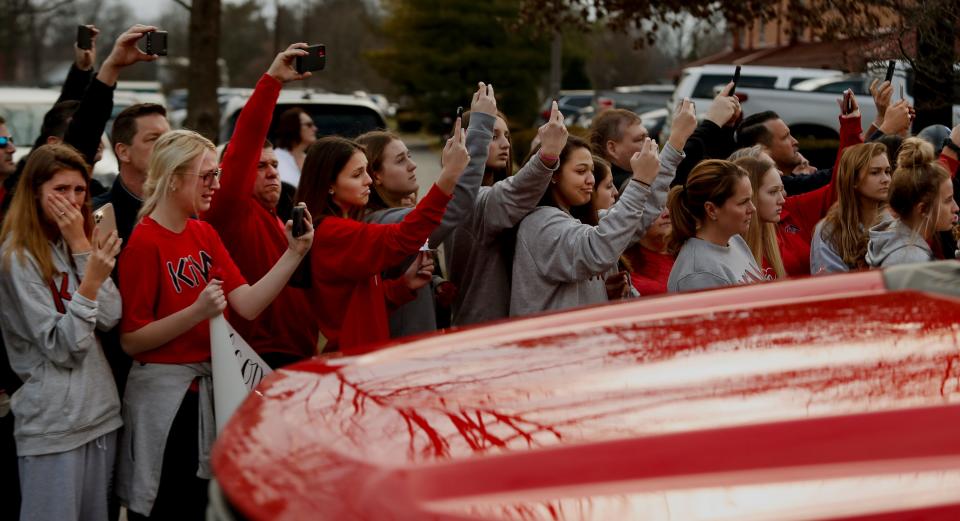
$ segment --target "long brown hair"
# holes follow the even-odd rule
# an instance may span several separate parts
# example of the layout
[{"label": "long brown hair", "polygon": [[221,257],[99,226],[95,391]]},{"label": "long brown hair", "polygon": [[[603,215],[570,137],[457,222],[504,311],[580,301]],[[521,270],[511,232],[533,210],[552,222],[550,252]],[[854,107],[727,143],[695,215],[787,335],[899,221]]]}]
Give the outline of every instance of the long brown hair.
[{"label": "long brown hair", "polygon": [[3,270],[9,270],[11,253],[17,252],[23,263],[23,252],[30,254],[36,262],[42,277],[46,280],[52,279],[55,273],[52,253],[43,224],[44,219],[39,201],[41,186],[55,176],[58,172],[70,170],[80,172],[87,186],[87,190],[84,203],[81,208],[86,234],[90,237],[93,227],[90,206],[90,168],[80,154],[72,146],[59,144],[40,146],[32,151],[17,185],[16,190],[0,231],[0,244],[7,244],[2,256]]},{"label": "long brown hair", "polygon": [[[394,141],[400,141],[400,138],[394,133],[387,131],[371,131],[358,136],[355,141],[359,145],[363,148],[368,161],[367,168],[367,172],[372,179],[376,180],[375,173],[382,169],[384,161],[384,152],[387,146]],[[378,210],[389,208],[388,204],[384,200],[377,187],[376,181],[374,182],[366,208],[366,212],[372,212]]]},{"label": "long brown hair", "polygon": [[[340,173],[357,151],[364,154],[364,148],[354,141],[337,136],[326,136],[311,144],[307,149],[300,182],[294,200],[305,202],[317,222],[326,216],[343,217],[343,211],[335,201],[330,191]],[[358,219],[362,210],[352,210],[351,218]]]},{"label": "long brown hair", "polygon": [[673,228],[668,249],[672,255],[676,255],[688,239],[695,237],[697,232],[706,220],[705,204],[710,201],[719,207],[735,194],[737,182],[748,174],[741,168],[732,162],[714,159],[700,162],[690,173],[685,185],[673,187],[669,193],[667,203]]},{"label": "long brown hair", "polygon": [[[776,224],[768,222],[760,222],[759,212],[754,212],[745,239],[753,254],[758,266],[763,266],[765,260],[768,265],[772,267],[778,278],[786,278],[786,273],[780,253],[776,232]],[[771,169],[775,169],[775,165],[772,161],[748,156],[743,156],[733,162],[746,171],[753,187],[753,194],[752,198],[755,206],[759,207],[758,200],[763,179]]]},{"label": "long brown hair", "polygon": [[[848,267],[852,269],[866,268],[865,257],[869,240],[869,229],[878,219],[880,212],[875,215],[864,215],[860,202],[860,196],[856,188],[863,175],[866,175],[869,164],[873,158],[888,153],[885,145],[878,143],[866,143],[849,147],[843,151],[836,175],[836,185],[837,201],[830,209],[826,216],[821,238],[833,247]],[[827,230],[830,234],[824,235]]]},{"label": "long brown hair", "polygon": [[[564,166],[569,159],[571,154],[578,149],[585,149],[592,152],[589,143],[583,139],[572,135],[567,138],[566,143],[559,156],[558,166],[553,176],[557,176],[561,175]],[[584,224],[595,226],[599,223],[598,213],[593,206],[592,198],[588,202],[582,205],[574,206],[570,207],[570,214]],[[554,195],[554,184],[546,190],[538,203],[538,206],[550,206],[560,208]]]},{"label": "long brown hair", "polygon": [[[916,232],[927,240],[936,234],[930,226],[938,221],[940,206],[938,200],[940,187],[944,181],[950,180],[950,174],[936,160],[933,146],[925,140],[918,138],[908,138],[903,143],[897,158],[897,168],[893,175],[890,191],[889,206],[900,217],[901,221],[913,227]],[[913,223],[909,222],[916,207],[922,203],[926,208],[921,222]]]},{"label": "long brown hair", "polygon": [[[483,182],[483,186],[489,186],[506,178],[513,175],[514,161],[514,145],[511,136],[508,136],[509,147],[507,163],[504,168],[499,168],[485,167]],[[471,115],[471,111],[467,111],[462,114],[461,123],[464,130],[468,128]],[[498,110],[495,117],[503,120],[509,132],[510,126],[509,122],[505,115]]]}]

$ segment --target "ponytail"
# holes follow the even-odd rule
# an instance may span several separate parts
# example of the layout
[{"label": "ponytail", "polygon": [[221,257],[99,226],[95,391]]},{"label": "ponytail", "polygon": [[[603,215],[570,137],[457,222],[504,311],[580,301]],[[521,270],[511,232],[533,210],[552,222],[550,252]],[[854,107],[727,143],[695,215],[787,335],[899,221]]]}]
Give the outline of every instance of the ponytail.
[{"label": "ponytail", "polygon": [[698,164],[691,172],[685,185],[675,187],[669,192],[667,204],[673,229],[668,248],[671,254],[676,255],[688,239],[693,238],[706,219],[705,204],[711,202],[720,207],[736,192],[736,183],[748,173],[732,162],[721,160],[706,160]]}]

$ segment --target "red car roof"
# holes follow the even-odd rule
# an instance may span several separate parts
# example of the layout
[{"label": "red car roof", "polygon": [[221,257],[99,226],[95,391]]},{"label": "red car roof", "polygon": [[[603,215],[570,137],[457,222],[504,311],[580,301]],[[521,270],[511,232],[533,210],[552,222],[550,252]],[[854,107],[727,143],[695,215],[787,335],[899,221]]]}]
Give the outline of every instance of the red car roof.
[{"label": "red car roof", "polygon": [[906,518],[960,519],[960,307],[955,299],[908,291],[884,292],[876,272],[646,300],[574,311],[429,337],[359,357],[312,360],[275,373],[239,409],[214,448],[214,467],[219,483],[236,509],[251,519],[902,519]]}]

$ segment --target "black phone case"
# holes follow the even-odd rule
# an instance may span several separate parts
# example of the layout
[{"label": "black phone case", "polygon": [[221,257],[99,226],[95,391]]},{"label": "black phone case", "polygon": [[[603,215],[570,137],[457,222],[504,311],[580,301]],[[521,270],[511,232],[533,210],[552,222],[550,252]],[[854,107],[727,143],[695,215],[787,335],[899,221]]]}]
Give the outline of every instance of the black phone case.
[{"label": "black phone case", "polygon": [[737,66],[732,80],[734,84],[730,92],[731,96],[735,94],[738,84],[740,80],[741,71],[741,67]]},{"label": "black phone case", "polygon": [[891,60],[888,65],[887,72],[885,77],[885,81],[890,82],[891,82],[894,75],[896,62]]},{"label": "black phone case", "polygon": [[92,32],[87,26],[79,25],[77,32],[77,39],[76,41],[78,49],[89,50],[92,48]]},{"label": "black phone case", "polygon": [[302,236],[305,232],[304,220],[305,214],[303,207],[294,207],[291,212],[292,228],[292,236],[295,238]]},{"label": "black phone case", "polygon": [[155,31],[146,34],[146,40],[144,52],[151,55],[166,56],[167,54],[167,39],[168,33],[164,31]]},{"label": "black phone case", "polygon": [[303,49],[309,53],[307,56],[297,56],[295,60],[295,69],[300,74],[307,72],[325,69],[326,60],[325,45],[319,44]]}]

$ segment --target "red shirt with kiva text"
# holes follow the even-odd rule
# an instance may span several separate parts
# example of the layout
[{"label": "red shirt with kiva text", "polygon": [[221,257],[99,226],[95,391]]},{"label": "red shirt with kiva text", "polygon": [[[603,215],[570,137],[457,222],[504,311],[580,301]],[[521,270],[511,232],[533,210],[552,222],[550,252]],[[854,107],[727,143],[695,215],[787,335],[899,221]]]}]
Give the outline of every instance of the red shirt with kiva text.
[{"label": "red shirt with kiva text", "polygon": [[[189,219],[184,230],[178,233],[165,228],[149,217],[144,217],[134,230],[118,261],[119,283],[123,306],[121,332],[126,333],[135,331],[154,321],[175,313],[193,304],[210,279],[215,277],[223,281],[223,290],[226,295],[246,282],[223,245],[216,231],[206,222]],[[141,362],[185,364],[207,361],[210,357],[209,321],[204,320],[180,336],[157,348],[135,355],[134,359]]]}]

